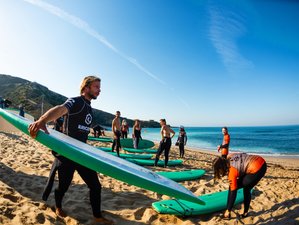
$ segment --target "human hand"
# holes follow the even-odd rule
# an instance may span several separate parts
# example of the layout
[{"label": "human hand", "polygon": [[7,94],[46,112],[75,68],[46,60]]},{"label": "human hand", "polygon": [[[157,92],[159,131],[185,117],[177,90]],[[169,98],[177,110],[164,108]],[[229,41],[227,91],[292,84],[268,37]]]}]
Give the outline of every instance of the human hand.
[{"label": "human hand", "polygon": [[37,134],[40,128],[41,129],[45,131],[45,133],[49,134],[49,133],[45,124],[41,119],[41,121],[39,120],[29,125],[28,129],[29,133],[32,138],[36,138]]}]

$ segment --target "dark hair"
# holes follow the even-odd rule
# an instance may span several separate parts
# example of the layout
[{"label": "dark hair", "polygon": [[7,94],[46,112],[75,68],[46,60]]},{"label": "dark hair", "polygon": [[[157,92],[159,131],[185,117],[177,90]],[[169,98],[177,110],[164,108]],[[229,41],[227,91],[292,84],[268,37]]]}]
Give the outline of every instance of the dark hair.
[{"label": "dark hair", "polygon": [[226,127],[222,127],[222,129],[226,129],[224,130],[228,131],[228,128]]},{"label": "dark hair", "polygon": [[166,123],[166,119],[160,119],[160,121]]},{"label": "dark hair", "polygon": [[229,164],[228,160],[222,157],[217,157],[219,158],[214,159],[213,164],[214,176],[214,180],[221,179],[221,177],[225,176],[228,172],[229,168]]}]

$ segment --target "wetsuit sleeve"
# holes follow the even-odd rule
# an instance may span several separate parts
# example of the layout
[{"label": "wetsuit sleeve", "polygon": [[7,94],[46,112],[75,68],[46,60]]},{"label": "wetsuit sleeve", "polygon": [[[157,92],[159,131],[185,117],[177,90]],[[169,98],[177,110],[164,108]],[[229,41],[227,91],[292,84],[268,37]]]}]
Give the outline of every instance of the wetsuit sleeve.
[{"label": "wetsuit sleeve", "polygon": [[231,166],[229,170],[228,178],[230,183],[228,196],[227,203],[227,208],[230,212],[235,202],[237,193],[237,179],[239,174],[236,168],[235,168]]},{"label": "wetsuit sleeve", "polygon": [[229,189],[227,204],[227,210],[230,211],[231,211],[235,202],[237,194],[237,190],[232,191],[232,190]]},{"label": "wetsuit sleeve", "polygon": [[185,133],[185,138],[184,143],[186,146],[187,140],[188,139],[186,134]]},{"label": "wetsuit sleeve", "polygon": [[69,112],[74,105],[75,103],[75,100],[72,98],[68,98],[70,99],[65,100],[67,101],[62,105],[66,107]]},{"label": "wetsuit sleeve", "polygon": [[229,179],[230,187],[229,185],[231,191],[236,190],[237,190],[237,179],[239,175],[238,170],[235,168],[231,166],[229,170],[228,179]]}]

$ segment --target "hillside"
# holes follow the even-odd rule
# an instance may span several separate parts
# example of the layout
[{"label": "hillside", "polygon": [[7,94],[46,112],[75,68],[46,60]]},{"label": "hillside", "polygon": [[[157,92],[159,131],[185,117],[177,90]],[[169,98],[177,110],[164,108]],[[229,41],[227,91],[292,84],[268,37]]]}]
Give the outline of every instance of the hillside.
[{"label": "hillside", "polygon": [[[13,104],[9,107],[18,108],[19,104],[23,104],[26,113],[32,114],[36,119],[40,117],[42,113],[54,106],[62,104],[68,98],[64,96],[54,92],[50,90],[46,87],[35,82],[31,82],[27,80],[20,78],[7,75],[0,74],[0,97],[10,100]],[[101,110],[94,109],[94,124],[99,124],[110,127],[112,121],[115,115]],[[159,123],[155,121],[152,120],[148,121],[141,121],[143,127],[160,127]],[[132,127],[134,121],[126,118],[128,122],[130,127]]]}]

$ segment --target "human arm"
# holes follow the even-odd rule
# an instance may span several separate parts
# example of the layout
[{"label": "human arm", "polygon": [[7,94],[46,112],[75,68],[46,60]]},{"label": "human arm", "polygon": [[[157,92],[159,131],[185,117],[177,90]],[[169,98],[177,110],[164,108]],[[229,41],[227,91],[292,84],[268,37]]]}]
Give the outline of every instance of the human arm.
[{"label": "human arm", "polygon": [[40,129],[44,130],[47,134],[49,133],[46,127],[46,123],[53,121],[66,114],[67,112],[68,114],[68,110],[64,105],[60,105],[54,107],[49,110],[43,115],[35,122],[29,125],[28,130],[30,134],[33,138],[36,138],[39,128]]},{"label": "human arm", "polygon": [[229,192],[227,202],[227,211],[231,211],[235,202],[237,194],[237,181],[239,174],[237,169],[231,166],[229,170],[228,178],[229,180],[230,185],[229,186]]},{"label": "human arm", "polygon": [[170,128],[169,127],[170,131],[171,135],[172,134],[171,138],[173,138],[175,136],[175,132]]}]

